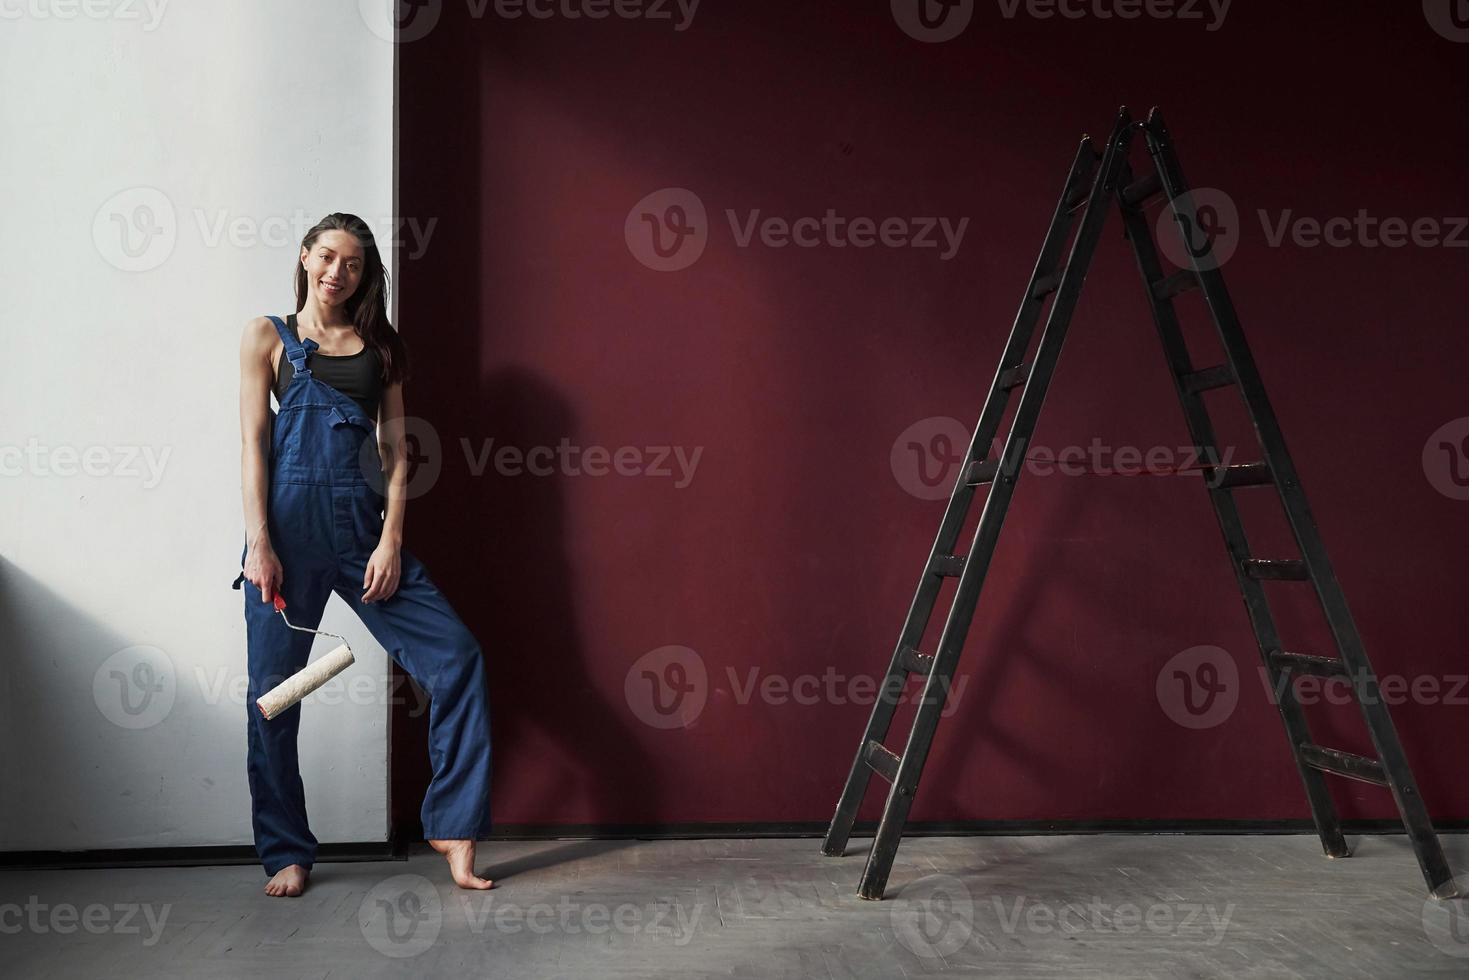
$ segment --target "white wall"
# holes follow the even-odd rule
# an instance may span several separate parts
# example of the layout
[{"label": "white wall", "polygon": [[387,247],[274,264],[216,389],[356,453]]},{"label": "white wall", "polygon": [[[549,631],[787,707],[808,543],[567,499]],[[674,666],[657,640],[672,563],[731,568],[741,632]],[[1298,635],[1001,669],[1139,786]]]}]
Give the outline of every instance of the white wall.
[{"label": "white wall", "polygon": [[[238,350],[242,325],[251,316],[293,310],[292,271],[300,237],[325,212],[353,211],[368,219],[385,246],[391,237],[393,80],[391,46],[365,24],[357,0],[165,1],[6,0],[0,4],[0,272],[4,285],[0,325],[0,850],[69,849],[251,843],[246,751],[244,592],[231,590],[243,542],[238,405]],[[300,741],[308,812],[321,842],[386,838],[386,654],[335,597],[322,627],[348,635],[359,662],[305,707]]]}]

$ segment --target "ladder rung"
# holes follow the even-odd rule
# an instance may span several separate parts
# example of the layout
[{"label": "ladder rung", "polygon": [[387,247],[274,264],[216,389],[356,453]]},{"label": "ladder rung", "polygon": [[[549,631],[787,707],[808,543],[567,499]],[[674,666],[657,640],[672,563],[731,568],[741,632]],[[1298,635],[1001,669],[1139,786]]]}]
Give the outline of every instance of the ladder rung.
[{"label": "ladder rung", "polygon": [[970,487],[991,483],[998,471],[999,465],[999,460],[975,460],[970,463],[965,478],[965,485]]},{"label": "ladder rung", "polygon": [[1007,392],[1025,384],[1028,379],[1030,365],[1026,363],[1006,370],[1001,374],[999,381],[1000,389]]},{"label": "ladder rung", "polygon": [[1180,269],[1163,279],[1153,283],[1152,290],[1155,297],[1160,300],[1167,300],[1181,293],[1198,287],[1199,283],[1197,275],[1190,269]]},{"label": "ladder rung", "polygon": [[901,760],[899,756],[888,749],[878,741],[870,740],[867,747],[866,760],[868,767],[891,783],[895,782],[898,768]]},{"label": "ladder rung", "polygon": [[1222,489],[1273,484],[1273,477],[1268,465],[1262,461],[1214,468],[1207,471],[1206,479],[1212,480],[1219,479],[1215,487]]},{"label": "ladder rung", "polygon": [[930,572],[943,577],[960,577],[965,564],[965,556],[945,555],[938,555],[931,561]]},{"label": "ladder rung", "polygon": [[1057,289],[1065,273],[1065,268],[1063,267],[1036,280],[1031,293],[1031,298],[1037,300],[1042,299]]},{"label": "ladder rung", "polygon": [[1191,394],[1222,387],[1236,382],[1233,372],[1228,365],[1223,364],[1181,375],[1180,379],[1183,389]]},{"label": "ladder rung", "polygon": [[1383,786],[1388,784],[1382,765],[1377,760],[1308,743],[1303,743],[1298,746],[1300,757],[1305,764],[1319,770],[1348,778]]},{"label": "ladder rung", "polygon": [[1311,675],[1325,677],[1348,676],[1349,672],[1344,662],[1337,658],[1280,651],[1274,651],[1270,659],[1277,668],[1299,675]]},{"label": "ladder rung", "polygon": [[1092,183],[1083,179],[1078,179],[1074,187],[1068,190],[1064,197],[1064,206],[1073,210],[1084,204],[1089,200]]},{"label": "ladder rung", "polygon": [[1161,180],[1156,172],[1144,177],[1127,186],[1122,193],[1123,203],[1134,207],[1152,197],[1162,190]]},{"label": "ladder rung", "polygon": [[1244,570],[1250,578],[1261,580],[1309,580],[1309,573],[1303,560],[1295,559],[1272,560],[1268,559],[1244,559],[1243,564]]},{"label": "ladder rung", "polygon": [[931,672],[933,657],[922,653],[913,647],[904,647],[901,662],[903,667],[910,673],[926,676]]}]

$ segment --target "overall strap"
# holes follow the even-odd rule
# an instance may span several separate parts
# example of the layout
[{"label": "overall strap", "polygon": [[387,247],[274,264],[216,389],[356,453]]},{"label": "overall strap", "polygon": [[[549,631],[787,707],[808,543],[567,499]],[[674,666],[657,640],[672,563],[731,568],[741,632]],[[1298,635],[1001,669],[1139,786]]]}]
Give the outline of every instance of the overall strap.
[{"label": "overall strap", "polygon": [[295,375],[309,378],[312,374],[306,365],[307,355],[320,346],[311,338],[298,342],[282,319],[268,314],[283,342],[286,354],[292,365]]}]

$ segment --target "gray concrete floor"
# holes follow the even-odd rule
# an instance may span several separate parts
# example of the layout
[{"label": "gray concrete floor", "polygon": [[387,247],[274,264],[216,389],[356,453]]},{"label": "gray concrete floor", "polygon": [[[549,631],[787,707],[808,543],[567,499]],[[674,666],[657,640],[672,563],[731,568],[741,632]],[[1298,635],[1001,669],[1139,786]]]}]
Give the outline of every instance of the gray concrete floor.
[{"label": "gray concrete floor", "polygon": [[[277,900],[263,895],[264,874],[255,867],[0,871],[0,976],[18,977],[311,977],[464,976],[494,978],[756,978],[1057,977],[1469,977],[1469,902],[1430,902],[1407,842],[1401,835],[1357,838],[1354,858],[1330,862],[1312,836],[1105,836],[910,838],[902,843],[884,902],[867,902],[854,895],[870,839],[854,839],[843,858],[823,858],[817,839],[482,842],[480,868],[498,887],[478,894],[455,890],[434,853],[416,853],[406,862],[320,864],[302,898]],[[1445,836],[1455,868],[1469,870],[1469,837]]]}]

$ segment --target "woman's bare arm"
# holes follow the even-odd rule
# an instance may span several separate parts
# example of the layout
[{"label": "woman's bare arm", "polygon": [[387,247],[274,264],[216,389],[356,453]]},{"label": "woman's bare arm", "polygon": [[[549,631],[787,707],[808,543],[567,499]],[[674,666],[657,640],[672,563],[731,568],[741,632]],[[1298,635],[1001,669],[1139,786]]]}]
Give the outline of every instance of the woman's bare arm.
[{"label": "woman's bare arm", "polygon": [[394,383],[384,387],[380,404],[379,447],[384,469],[385,489],[385,522],[382,538],[401,548],[406,499],[406,486],[409,468],[403,419],[404,410],[401,383]]},{"label": "woman's bare arm", "polygon": [[378,445],[383,467],[384,495],[384,527],[378,544],[368,562],[365,573],[363,601],[371,602],[391,597],[398,588],[401,569],[400,551],[402,546],[408,472],[401,382],[384,386],[379,406]]},{"label": "woman's bare arm", "polygon": [[273,379],[271,357],[278,335],[271,321],[265,317],[257,317],[246,323],[242,336],[240,356],[241,477],[247,549],[245,574],[260,590],[264,601],[271,602],[282,576],[282,570],[269,538],[267,516],[270,415],[269,397]]}]

